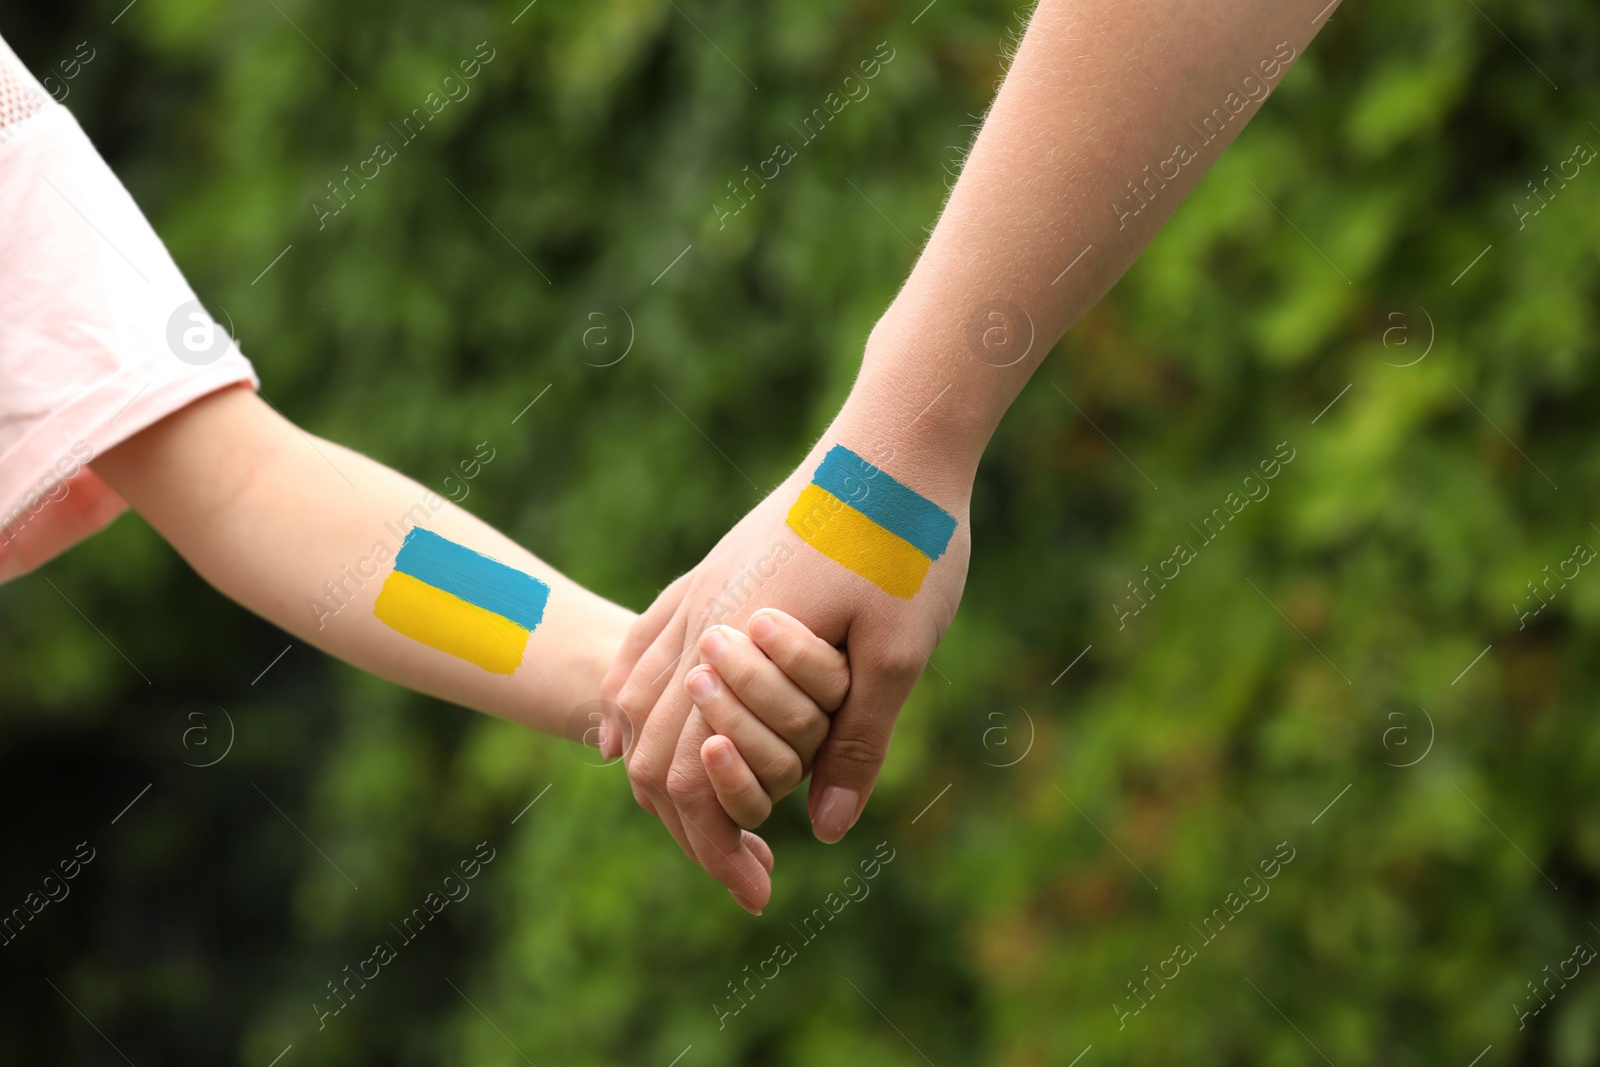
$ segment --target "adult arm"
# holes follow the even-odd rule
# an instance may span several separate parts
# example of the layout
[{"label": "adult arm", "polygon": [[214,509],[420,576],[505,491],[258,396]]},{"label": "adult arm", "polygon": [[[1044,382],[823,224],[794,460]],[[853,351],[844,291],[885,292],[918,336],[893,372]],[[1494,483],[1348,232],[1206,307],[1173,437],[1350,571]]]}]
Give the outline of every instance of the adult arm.
[{"label": "adult arm", "polygon": [[[759,606],[778,606],[849,651],[854,682],[815,764],[809,806],[815,832],[824,841],[838,841],[860,815],[885,757],[895,717],[955,612],[965,580],[969,541],[968,502],[979,459],[1001,417],[1064,331],[1112,286],[1265,99],[1332,11],[1318,0],[1206,0],[1181,6],[1147,0],[1041,0],[944,212],[901,292],[871,333],[858,379],[840,414],[798,469],[638,620],[604,686],[640,724],[628,767],[640,802],[660,816],[685,850],[726,885],[748,879],[757,859],[743,848],[736,827],[722,815],[697,759],[709,729],[682,698],[681,676],[695,664],[694,642],[709,621],[735,621]],[[954,535],[912,598],[894,596],[817,551],[787,522],[790,508],[833,446],[842,444],[956,518]],[[731,609],[726,590],[779,543],[793,557]]]}]

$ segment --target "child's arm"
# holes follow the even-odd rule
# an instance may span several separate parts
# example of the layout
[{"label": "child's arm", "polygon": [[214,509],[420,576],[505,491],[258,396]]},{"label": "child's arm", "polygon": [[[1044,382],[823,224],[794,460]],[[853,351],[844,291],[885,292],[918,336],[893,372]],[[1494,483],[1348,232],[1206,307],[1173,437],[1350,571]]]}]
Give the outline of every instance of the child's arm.
[{"label": "child's arm", "polygon": [[[600,682],[634,614],[580,587],[483,522],[415,482],[355,452],[305,434],[246,388],[220,391],[189,405],[94,460],[92,467],[185,557],[201,576],[234,600],[317,648],[400,684],[558,736],[581,705],[599,697]],[[548,586],[548,599],[529,635],[499,612],[532,622],[539,590],[531,583],[490,569],[487,593],[473,584],[473,560],[450,546],[493,559]],[[421,526],[400,567],[449,585],[501,610],[487,612],[448,594],[433,592],[410,574],[391,575],[411,524]],[[408,629],[478,661],[433,648],[400,632]],[[373,605],[389,581],[396,587],[386,598],[384,622]]]},{"label": "child's arm", "polygon": [[[409,479],[355,452],[304,434],[249,390],[234,387],[198,400],[95,459],[93,468],[185,557],[199,574],[236,601],[320,649],[397,683],[555,735],[571,736],[592,723],[588,709],[635,616],[570,581],[494,529]],[[763,822],[773,802],[802,781],[850,684],[845,656],[781,611],[752,619],[755,641],[728,627],[717,628],[724,650],[707,634],[706,666],[690,679],[715,683],[694,697],[721,734],[705,744],[706,767],[731,816],[747,828]],[[757,914],[770,894],[771,852],[748,831],[741,838],[748,855],[734,899]],[[611,721],[605,749],[630,747],[626,722]]]}]

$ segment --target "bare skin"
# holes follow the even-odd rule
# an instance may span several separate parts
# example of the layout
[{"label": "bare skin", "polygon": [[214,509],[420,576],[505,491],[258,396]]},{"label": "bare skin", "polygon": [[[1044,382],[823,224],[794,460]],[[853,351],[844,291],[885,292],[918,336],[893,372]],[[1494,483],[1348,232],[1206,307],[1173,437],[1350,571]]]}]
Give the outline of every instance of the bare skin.
[{"label": "bare skin", "polygon": [[[668,588],[633,626],[603,689],[632,719],[629,771],[639,803],[657,814],[690,857],[730,888],[761,879],[761,864],[737,824],[724,813],[702,765],[701,753],[714,730],[685,697],[683,680],[699,663],[697,644],[724,584],[782,539],[795,555],[745,608],[778,607],[850,654],[853,682],[815,763],[808,803],[814,831],[823,842],[839,841],[859,817],[881,769],[898,712],[952,619],[964,587],[970,548],[969,503],[978,462],[1000,419],[1061,335],[1116,282],[1246,123],[1333,11],[1317,0],[1287,4],[1256,0],[1170,5],[1147,0],[1042,0],[936,228],[899,295],[872,331],[855,388],[825,435],[791,477],[718,542],[703,562]],[[842,443],[957,518],[957,533],[914,599],[898,600],[803,543],[785,523],[786,513],[828,449]]]},{"label": "bare skin", "polygon": [[[580,740],[591,724],[584,715],[574,731],[574,713],[598,699],[604,677],[635,615],[579,586],[491,527],[408,478],[349,449],[305,434],[247,389],[233,387],[198,400],[93,460],[93,468],[193,565],[197,572],[229,597],[315,647],[399,684],[551,734]],[[728,798],[725,818],[758,824],[774,798],[796,787],[809,767],[850,682],[844,654],[783,612],[769,611],[750,621],[750,634],[724,627],[721,654],[692,677],[698,703],[727,736],[707,746],[701,772],[710,789]],[[543,620],[528,639],[520,668],[500,675],[405,637],[373,614],[373,605],[409,521],[547,582],[551,589]],[[761,878],[729,888],[740,905],[758,913],[767,900],[772,854],[751,834],[740,846],[756,859]]]}]

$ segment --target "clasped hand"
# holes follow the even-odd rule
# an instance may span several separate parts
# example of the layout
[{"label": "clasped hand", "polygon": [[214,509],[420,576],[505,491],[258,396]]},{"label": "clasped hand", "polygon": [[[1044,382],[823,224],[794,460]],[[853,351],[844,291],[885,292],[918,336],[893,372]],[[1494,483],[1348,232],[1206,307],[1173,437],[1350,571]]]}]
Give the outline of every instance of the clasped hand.
[{"label": "clasped hand", "polygon": [[[955,533],[910,598],[892,594],[810,545],[786,520],[822,456],[820,450],[723,537],[700,564],[667,587],[632,627],[603,684],[603,696],[627,721],[607,725],[605,755],[624,757],[636,800],[659,817],[680,846],[747,909],[758,914],[770,897],[771,850],[750,829],[765,821],[772,804],[813,774],[807,806],[815,835],[824,842],[838,842],[857,821],[882,767],[899,711],[953,617],[964,586],[970,549],[965,498],[951,521]],[[783,684],[762,669],[757,647],[788,676]],[[845,650],[850,662],[830,662],[816,645]],[[815,711],[834,712],[830,723]]]}]

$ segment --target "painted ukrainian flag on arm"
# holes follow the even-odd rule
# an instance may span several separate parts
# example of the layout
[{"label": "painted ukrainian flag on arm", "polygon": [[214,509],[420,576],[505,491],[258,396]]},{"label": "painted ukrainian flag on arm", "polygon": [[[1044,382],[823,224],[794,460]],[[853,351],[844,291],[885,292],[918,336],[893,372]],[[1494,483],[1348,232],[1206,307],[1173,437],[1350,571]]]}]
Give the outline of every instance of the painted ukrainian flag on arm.
[{"label": "painted ukrainian flag on arm", "polygon": [[958,523],[951,514],[840,444],[830,450],[788,514],[786,524],[814,548],[898,598],[910,599],[918,593],[932,562],[942,556]]},{"label": "painted ukrainian flag on arm", "polygon": [[389,627],[412,639],[497,674],[513,674],[520,666],[529,635],[540,624],[549,595],[549,585],[535,578],[420,527],[413,527],[407,534],[374,605],[374,614]]}]

